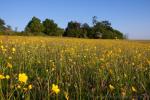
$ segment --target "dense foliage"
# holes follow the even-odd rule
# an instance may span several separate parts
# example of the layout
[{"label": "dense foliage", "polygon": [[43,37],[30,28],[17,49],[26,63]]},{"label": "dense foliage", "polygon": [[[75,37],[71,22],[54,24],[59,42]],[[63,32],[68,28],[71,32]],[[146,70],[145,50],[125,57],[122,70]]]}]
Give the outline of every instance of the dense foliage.
[{"label": "dense foliage", "polygon": [[[98,21],[96,16],[94,16],[92,21],[93,23],[93,25],[91,26],[86,23],[81,23],[76,21],[72,21],[68,22],[68,24],[65,30],[59,27],[58,26],[52,19],[45,19],[42,23],[41,20],[38,18],[34,17],[28,22],[27,26],[26,26],[24,31],[20,33],[18,32],[13,32],[17,35],[39,35],[56,36],[74,37],[83,38],[94,38],[111,39],[121,39],[125,38],[124,34],[117,30],[112,27],[110,22],[108,21]],[[12,28],[10,27],[5,28],[5,24],[4,20],[0,19],[0,32],[5,33],[12,33],[12,31],[9,31],[7,30]]]},{"label": "dense foliage", "polygon": [[63,33],[63,29],[59,28],[57,24],[56,23],[55,24],[53,20],[49,19],[45,19],[45,21],[43,21],[44,30],[43,33],[47,34],[45,35],[54,36],[61,36]]},{"label": "dense foliage", "polygon": [[32,33],[41,33],[42,32],[44,28],[41,22],[41,20],[35,17],[33,17],[31,21],[30,20],[25,29],[25,32]]},{"label": "dense foliage", "polygon": [[0,34],[4,34],[8,35],[12,33],[13,32],[10,25],[7,25],[6,27],[5,22],[4,20],[0,18]]}]

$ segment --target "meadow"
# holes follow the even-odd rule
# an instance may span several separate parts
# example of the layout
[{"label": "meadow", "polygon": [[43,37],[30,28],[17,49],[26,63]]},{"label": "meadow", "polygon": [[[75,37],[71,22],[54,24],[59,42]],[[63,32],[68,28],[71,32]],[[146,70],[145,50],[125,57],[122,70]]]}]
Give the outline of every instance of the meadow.
[{"label": "meadow", "polygon": [[150,41],[140,41],[118,40],[85,39],[68,38],[54,37],[38,37],[4,36],[0,36],[0,100],[56,100],[89,100],[112,99],[130,99],[145,98],[150,96]]}]

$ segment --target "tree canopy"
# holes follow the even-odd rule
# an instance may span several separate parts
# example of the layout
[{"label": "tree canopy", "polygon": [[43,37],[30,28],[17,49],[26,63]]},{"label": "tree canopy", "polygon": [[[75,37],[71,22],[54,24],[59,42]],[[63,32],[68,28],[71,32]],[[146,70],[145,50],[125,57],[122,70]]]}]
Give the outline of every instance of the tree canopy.
[{"label": "tree canopy", "polygon": [[92,21],[93,25],[94,26],[90,26],[86,23],[82,24],[78,22],[74,21],[72,21],[68,22],[68,25],[66,29],[65,28],[64,36],[75,37],[86,38],[84,37],[89,38],[96,38],[111,39],[123,39],[124,37],[122,32],[121,34],[121,32],[117,30],[112,28],[111,25],[111,23],[110,22],[106,20],[102,21],[98,21],[96,16],[94,16]]},{"label": "tree canopy", "polygon": [[43,31],[43,26],[40,19],[39,19],[35,17],[34,16],[31,20],[31,22],[30,20],[25,29],[26,32],[36,33],[39,33]]},{"label": "tree canopy", "polygon": [[5,29],[5,25],[4,27],[5,23],[4,20],[0,18],[0,32],[4,31]]},{"label": "tree canopy", "polygon": [[53,20],[49,19],[45,19],[45,21],[43,21],[44,31],[43,31],[46,35],[55,36],[61,36],[63,34],[63,30],[60,28],[58,26]]},{"label": "tree canopy", "polygon": [[[79,22],[75,21],[70,21],[65,29],[58,27],[57,23],[54,22],[54,20],[48,18],[43,21],[36,17],[32,17],[32,18],[28,23],[25,28],[25,29],[20,35],[23,33],[26,33],[26,35],[30,34],[31,35],[40,35],[57,36],[71,37],[86,38],[92,38],[96,39],[100,38],[105,39],[121,39],[125,38],[125,35],[121,32],[120,31],[115,29],[111,26],[112,24],[108,20],[98,21],[96,16],[94,16],[92,20],[93,25],[88,25],[88,23],[83,23],[83,24]],[[11,28],[8,24],[6,28],[4,20],[0,19],[0,32],[2,32],[12,30]],[[15,33],[17,32],[15,31],[14,31]]]},{"label": "tree canopy", "polygon": [[0,34],[4,35],[4,34],[9,35],[14,32],[12,30],[12,29],[10,25],[6,25],[4,20],[0,18]]}]

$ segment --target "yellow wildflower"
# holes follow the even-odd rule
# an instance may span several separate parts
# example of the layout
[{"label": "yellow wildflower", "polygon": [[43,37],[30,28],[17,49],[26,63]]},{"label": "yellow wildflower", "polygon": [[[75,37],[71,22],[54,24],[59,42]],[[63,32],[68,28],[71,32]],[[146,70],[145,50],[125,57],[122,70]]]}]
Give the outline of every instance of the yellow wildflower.
[{"label": "yellow wildflower", "polygon": [[27,91],[27,88],[23,88],[24,91]]},{"label": "yellow wildflower", "polygon": [[126,94],[126,90],[123,88],[121,88],[121,94],[124,98]]},{"label": "yellow wildflower", "polygon": [[52,91],[56,93],[57,95],[60,91],[60,88],[59,90],[58,85],[52,84]]},{"label": "yellow wildflower", "polygon": [[148,64],[150,65],[150,60],[147,59]]},{"label": "yellow wildflower", "polygon": [[26,83],[28,79],[28,76],[24,73],[20,73],[19,76],[19,81],[23,83]]},{"label": "yellow wildflower", "polygon": [[22,87],[19,85],[16,87],[19,89]]},{"label": "yellow wildflower", "polygon": [[64,92],[64,93],[66,100],[69,100],[69,97],[68,92]]},{"label": "yellow wildflower", "polygon": [[4,47],[5,46],[1,45],[1,49],[4,49]]},{"label": "yellow wildflower", "polygon": [[10,79],[10,76],[8,75],[5,76],[6,79]]},{"label": "yellow wildflower", "polygon": [[131,87],[133,92],[137,92],[136,88],[133,86]]},{"label": "yellow wildflower", "polygon": [[0,80],[5,79],[5,76],[1,75],[0,76]]},{"label": "yellow wildflower", "polygon": [[7,66],[8,68],[12,68],[12,63],[11,65],[8,61]]},{"label": "yellow wildflower", "polygon": [[113,73],[113,70],[111,69],[110,68],[109,72],[112,76]]},{"label": "yellow wildflower", "polygon": [[32,89],[32,85],[30,84],[28,87],[29,91],[30,90]]},{"label": "yellow wildflower", "polygon": [[127,78],[127,74],[124,74],[124,77]]},{"label": "yellow wildflower", "polygon": [[126,95],[126,92],[122,91],[121,94],[123,97]]},{"label": "yellow wildflower", "polygon": [[10,56],[7,58],[10,60],[13,58]]},{"label": "yellow wildflower", "polygon": [[104,58],[100,58],[100,61],[104,61]]},{"label": "yellow wildflower", "polygon": [[118,50],[120,54],[122,52],[123,51],[119,48]]},{"label": "yellow wildflower", "polygon": [[110,83],[109,87],[112,92],[115,88],[114,87],[114,85],[113,87]]},{"label": "yellow wildflower", "polygon": [[17,50],[14,48],[12,48],[12,52],[15,52]]},{"label": "yellow wildflower", "polygon": [[133,61],[132,63],[133,67],[135,64]]}]

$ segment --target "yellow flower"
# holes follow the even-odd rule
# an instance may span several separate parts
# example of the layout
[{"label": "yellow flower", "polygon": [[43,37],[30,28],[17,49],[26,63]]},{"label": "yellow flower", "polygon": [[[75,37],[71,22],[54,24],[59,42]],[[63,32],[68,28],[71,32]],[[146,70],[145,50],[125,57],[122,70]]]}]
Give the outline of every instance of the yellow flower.
[{"label": "yellow flower", "polygon": [[7,50],[8,49],[2,49],[2,50],[4,54]]},{"label": "yellow flower", "polygon": [[22,87],[19,85],[16,87],[19,89]]},{"label": "yellow flower", "polygon": [[133,67],[135,64],[133,61],[132,63]]},{"label": "yellow flower", "polygon": [[57,95],[60,91],[60,88],[59,90],[58,85],[52,84],[52,91],[56,93]]},{"label": "yellow flower", "polygon": [[150,60],[147,60],[147,61],[150,66]]},{"label": "yellow flower", "polygon": [[64,93],[66,100],[69,100],[69,97],[68,92],[64,92]]},{"label": "yellow flower", "polygon": [[109,72],[112,76],[113,74],[113,70],[111,69],[110,68]]},{"label": "yellow flower", "polygon": [[27,88],[23,88],[24,91],[27,91]]},{"label": "yellow flower", "polygon": [[19,81],[23,83],[26,83],[28,79],[28,76],[24,73],[20,73],[19,76]]},{"label": "yellow flower", "polygon": [[7,66],[8,68],[12,68],[12,63],[11,65],[8,61]]},{"label": "yellow flower", "polygon": [[100,61],[104,61],[104,58],[100,58]]},{"label": "yellow flower", "polygon": [[122,90],[121,94],[123,97],[127,94],[123,91]]},{"label": "yellow flower", "polygon": [[10,76],[8,75],[5,76],[6,79],[10,79]]},{"label": "yellow flower", "polygon": [[0,76],[0,80],[5,79],[5,76],[1,75]]},{"label": "yellow flower", "polygon": [[13,58],[10,56],[7,58],[10,60]]},{"label": "yellow flower", "polygon": [[4,49],[4,47],[5,46],[1,45],[1,49]]},{"label": "yellow flower", "polygon": [[48,69],[45,71],[48,72]]},{"label": "yellow flower", "polygon": [[126,90],[123,88],[121,88],[121,94],[124,98],[126,94]]},{"label": "yellow flower", "polygon": [[127,74],[124,74],[124,77],[127,78]]},{"label": "yellow flower", "polygon": [[133,92],[137,92],[136,88],[133,86],[131,87]]},{"label": "yellow flower", "polygon": [[12,52],[15,52],[17,50],[14,48],[12,48]]},{"label": "yellow flower", "polygon": [[32,89],[32,85],[30,84],[28,87],[29,91],[30,90]]},{"label": "yellow flower", "polygon": [[113,87],[110,83],[109,87],[112,92],[115,88],[114,87],[114,85]]},{"label": "yellow flower", "polygon": [[122,52],[120,48],[118,50],[120,54]]}]

